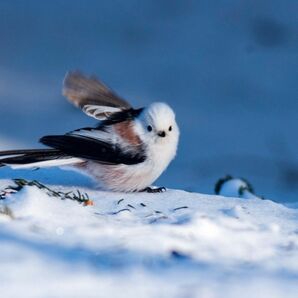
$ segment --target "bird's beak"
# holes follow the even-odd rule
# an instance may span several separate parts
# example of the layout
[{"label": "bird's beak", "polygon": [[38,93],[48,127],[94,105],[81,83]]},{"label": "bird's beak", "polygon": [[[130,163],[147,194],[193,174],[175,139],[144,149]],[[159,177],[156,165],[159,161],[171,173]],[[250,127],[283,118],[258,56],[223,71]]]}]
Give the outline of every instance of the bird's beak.
[{"label": "bird's beak", "polygon": [[165,137],[166,135],[165,131],[160,131],[157,133],[159,137]]}]

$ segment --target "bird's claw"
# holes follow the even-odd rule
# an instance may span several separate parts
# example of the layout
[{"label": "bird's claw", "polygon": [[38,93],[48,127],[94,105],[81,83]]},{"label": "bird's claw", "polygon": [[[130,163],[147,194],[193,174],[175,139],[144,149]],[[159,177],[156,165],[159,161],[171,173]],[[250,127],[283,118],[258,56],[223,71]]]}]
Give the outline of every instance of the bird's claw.
[{"label": "bird's claw", "polygon": [[166,191],[166,188],[165,187],[161,187],[155,188],[148,187],[146,188],[142,191],[149,193],[161,193]]}]

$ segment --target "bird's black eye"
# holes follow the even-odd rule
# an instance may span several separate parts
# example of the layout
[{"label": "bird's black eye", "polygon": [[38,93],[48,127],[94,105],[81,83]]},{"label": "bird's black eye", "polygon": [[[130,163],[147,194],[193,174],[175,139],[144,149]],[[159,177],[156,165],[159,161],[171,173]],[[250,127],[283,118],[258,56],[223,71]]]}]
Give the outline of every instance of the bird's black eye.
[{"label": "bird's black eye", "polygon": [[147,129],[150,133],[152,130],[152,126],[148,125],[147,128]]},{"label": "bird's black eye", "polygon": [[172,131],[172,126],[170,126],[168,130],[171,131]]}]

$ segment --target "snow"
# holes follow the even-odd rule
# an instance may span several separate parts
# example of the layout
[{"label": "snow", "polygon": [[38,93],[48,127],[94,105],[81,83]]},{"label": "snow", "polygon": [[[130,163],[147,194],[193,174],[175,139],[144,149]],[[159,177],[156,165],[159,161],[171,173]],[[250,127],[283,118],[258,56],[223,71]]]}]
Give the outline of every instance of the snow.
[{"label": "snow", "polygon": [[[286,297],[297,297],[298,259],[298,236],[297,231],[298,211],[270,201],[256,198],[236,198],[202,194],[170,189],[161,194],[135,193],[129,194],[104,192],[89,186],[47,185],[56,190],[87,192],[94,205],[86,206],[75,201],[50,197],[43,191],[34,186],[26,186],[20,192],[11,195],[1,202],[1,209],[9,208],[9,215],[0,214],[0,244],[1,248],[0,261],[0,288],[2,297],[190,297]],[[13,184],[11,180],[3,179],[0,182],[1,189]]]}]

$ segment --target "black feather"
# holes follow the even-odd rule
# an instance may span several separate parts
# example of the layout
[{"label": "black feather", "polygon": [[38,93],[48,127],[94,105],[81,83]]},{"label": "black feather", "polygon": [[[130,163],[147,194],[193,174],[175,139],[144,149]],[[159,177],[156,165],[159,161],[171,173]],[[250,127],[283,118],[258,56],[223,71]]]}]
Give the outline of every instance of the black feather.
[{"label": "black feather", "polygon": [[71,158],[71,156],[68,156],[60,151],[61,150],[51,149],[35,149],[31,150],[16,150],[4,151],[0,152],[0,156],[10,156],[0,159],[0,165],[3,166],[7,164],[27,164],[44,161],[53,160],[61,158]]},{"label": "black feather", "polygon": [[107,126],[122,122],[126,121],[130,121],[135,119],[136,118],[141,114],[144,109],[145,108],[142,108],[138,109],[129,109],[114,113],[109,117],[105,120],[101,121],[97,127],[99,129],[104,127]]},{"label": "black feather", "polygon": [[58,153],[59,151],[55,149],[20,149],[18,150],[14,150],[0,151],[0,156],[18,155],[24,154],[28,154],[45,153],[45,154],[52,153]]},{"label": "black feather", "polygon": [[67,155],[69,155],[89,160],[97,161],[101,163],[114,164],[125,164],[129,165],[141,163],[145,160],[144,150],[140,149],[135,153],[129,152],[125,152],[117,145],[107,143],[97,139],[91,138],[86,136],[74,135],[56,135],[52,136],[46,136],[40,139],[41,143],[59,150]]},{"label": "black feather", "polygon": [[142,108],[138,109],[131,109],[125,110],[118,112],[112,114],[105,120],[100,121],[96,127],[86,127],[77,129],[72,132],[82,131],[81,130],[89,131],[96,130],[96,129],[105,131],[105,127],[108,126],[122,122],[127,121],[131,121],[138,117],[142,112],[145,108]]}]

